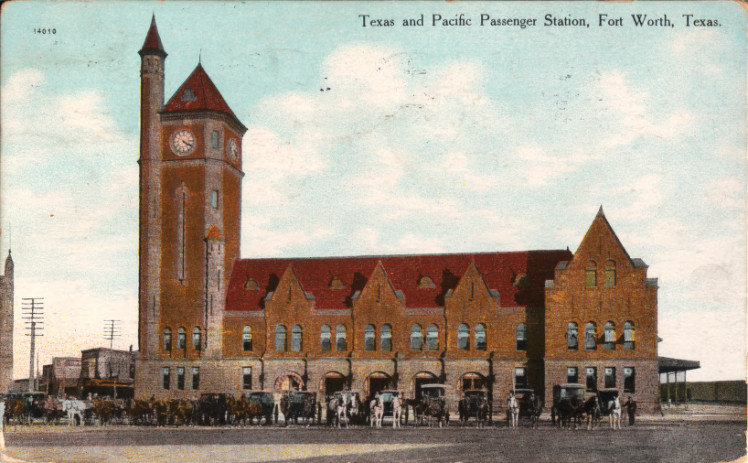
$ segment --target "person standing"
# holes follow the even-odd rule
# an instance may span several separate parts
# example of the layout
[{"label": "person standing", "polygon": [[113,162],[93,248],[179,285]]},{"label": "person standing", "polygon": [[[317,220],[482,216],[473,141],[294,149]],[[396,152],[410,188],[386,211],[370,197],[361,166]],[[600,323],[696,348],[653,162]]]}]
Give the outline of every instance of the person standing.
[{"label": "person standing", "polygon": [[627,402],[624,404],[627,409],[629,426],[633,426],[635,422],[635,418],[637,406],[636,402],[632,398],[631,396],[628,396]]}]

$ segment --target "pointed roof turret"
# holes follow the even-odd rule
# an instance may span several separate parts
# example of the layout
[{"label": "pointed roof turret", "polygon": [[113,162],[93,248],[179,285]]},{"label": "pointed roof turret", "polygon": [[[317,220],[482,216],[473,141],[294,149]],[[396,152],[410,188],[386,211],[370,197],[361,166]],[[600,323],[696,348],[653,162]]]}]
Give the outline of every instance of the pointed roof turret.
[{"label": "pointed roof turret", "polygon": [[169,100],[163,110],[164,113],[180,111],[199,110],[208,110],[221,112],[227,114],[244,128],[226,102],[217,88],[199,62],[192,73]]},{"label": "pointed roof turret", "polygon": [[162,44],[157,28],[155,20],[155,12],[152,17],[152,21],[142,48],[139,52],[141,57],[147,54],[154,54],[159,55],[165,58],[167,55]]}]

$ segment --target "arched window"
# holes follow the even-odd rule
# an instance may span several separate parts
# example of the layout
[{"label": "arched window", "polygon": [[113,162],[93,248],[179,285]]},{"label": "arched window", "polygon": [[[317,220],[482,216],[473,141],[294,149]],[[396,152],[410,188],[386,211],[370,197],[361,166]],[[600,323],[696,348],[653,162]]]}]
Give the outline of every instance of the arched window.
[{"label": "arched window", "polygon": [[300,325],[296,324],[292,326],[291,341],[291,351],[298,352],[302,350],[302,329]]},{"label": "arched window", "polygon": [[457,337],[458,348],[466,350],[469,349],[469,329],[468,325],[463,323],[458,326],[458,330]]},{"label": "arched window", "polygon": [[287,341],[287,331],[285,326],[281,324],[276,326],[275,333],[275,351],[286,351]]},{"label": "arched window", "polygon": [[186,332],[185,328],[181,327],[178,329],[177,348],[180,349],[185,349],[186,347]]},{"label": "arched window", "polygon": [[589,288],[596,287],[597,283],[597,274],[596,263],[590,259],[587,264],[586,271],[586,286]]},{"label": "arched window", "polygon": [[171,351],[172,347],[172,333],[171,329],[167,327],[164,330],[163,342],[163,346],[164,350],[169,351]]},{"label": "arched window", "polygon": [[527,325],[523,323],[517,326],[516,331],[516,349],[519,351],[527,351]]},{"label": "arched window", "polygon": [[422,350],[422,327],[418,324],[414,324],[411,329],[410,340],[410,346],[412,350]]},{"label": "arched window", "polygon": [[585,336],[584,340],[585,340],[584,346],[585,350],[596,350],[596,326],[594,322],[588,322],[585,326]]},{"label": "arched window", "polygon": [[607,322],[604,326],[604,348],[610,350],[615,349],[615,342],[616,338],[615,331],[615,324],[612,322]]},{"label": "arched window", "polygon": [[570,322],[567,326],[567,332],[566,336],[567,340],[567,346],[569,350],[577,350],[578,346],[578,330],[576,322]]},{"label": "arched window", "polygon": [[251,351],[252,349],[252,338],[251,327],[249,326],[244,326],[243,330],[242,339],[242,345],[243,351]]},{"label": "arched window", "polygon": [[616,286],[616,271],[615,262],[611,260],[607,260],[605,264],[605,288],[612,288]]},{"label": "arched window", "polygon": [[344,351],[347,349],[346,334],[346,329],[345,325],[341,324],[336,327],[336,351]]},{"label": "arched window", "polygon": [[324,325],[321,327],[320,340],[320,347],[322,351],[331,351],[331,329],[329,325]]},{"label": "arched window", "polygon": [[392,332],[391,325],[386,324],[381,327],[381,351],[392,351]]},{"label": "arched window", "polygon": [[364,351],[375,351],[375,329],[374,325],[370,324],[365,327],[364,336]]},{"label": "arched window", "polygon": [[201,349],[201,331],[199,327],[194,327],[193,330],[192,337],[192,341],[194,349],[199,350]]},{"label": "arched window", "polygon": [[633,350],[635,347],[635,328],[634,323],[630,321],[626,321],[623,326],[623,348],[629,350]]},{"label": "arched window", "polygon": [[438,350],[439,346],[439,339],[438,341],[439,331],[437,324],[432,324],[427,327],[426,342],[427,350]]},{"label": "arched window", "polygon": [[486,326],[480,322],[475,329],[475,346],[476,350],[486,350],[487,345],[486,340]]}]

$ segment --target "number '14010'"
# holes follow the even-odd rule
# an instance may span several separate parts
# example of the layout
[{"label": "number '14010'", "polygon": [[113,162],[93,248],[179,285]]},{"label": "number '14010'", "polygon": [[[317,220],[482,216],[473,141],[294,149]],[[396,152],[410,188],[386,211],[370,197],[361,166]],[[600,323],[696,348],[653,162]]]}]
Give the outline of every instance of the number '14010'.
[{"label": "number '14010'", "polygon": [[44,35],[48,34],[52,34],[52,35],[56,34],[56,28],[34,28],[33,30],[35,34],[44,34]]}]

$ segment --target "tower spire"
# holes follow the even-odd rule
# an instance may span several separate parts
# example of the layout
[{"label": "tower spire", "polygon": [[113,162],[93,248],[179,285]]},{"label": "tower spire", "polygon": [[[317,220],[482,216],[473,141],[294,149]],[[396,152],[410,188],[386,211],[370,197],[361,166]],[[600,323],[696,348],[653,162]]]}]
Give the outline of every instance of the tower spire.
[{"label": "tower spire", "polygon": [[155,54],[166,58],[167,54],[165,51],[158,32],[155,19],[155,12],[152,17],[152,21],[142,48],[138,53],[142,56],[149,54]]}]

